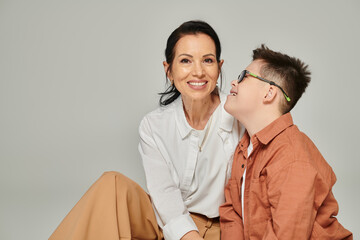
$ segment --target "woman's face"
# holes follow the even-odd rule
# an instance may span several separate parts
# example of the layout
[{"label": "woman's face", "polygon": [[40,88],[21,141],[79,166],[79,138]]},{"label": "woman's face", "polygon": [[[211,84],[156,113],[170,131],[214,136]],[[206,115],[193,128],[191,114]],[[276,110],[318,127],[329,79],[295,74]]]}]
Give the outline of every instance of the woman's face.
[{"label": "woman's face", "polygon": [[[216,86],[223,60],[218,63],[216,60],[216,49],[214,41],[206,34],[197,34],[195,35],[186,35],[179,39],[175,47],[175,54],[172,66],[167,76],[182,95],[182,96],[192,100],[200,100],[210,96]],[[169,67],[168,62],[163,62],[166,73]]]}]

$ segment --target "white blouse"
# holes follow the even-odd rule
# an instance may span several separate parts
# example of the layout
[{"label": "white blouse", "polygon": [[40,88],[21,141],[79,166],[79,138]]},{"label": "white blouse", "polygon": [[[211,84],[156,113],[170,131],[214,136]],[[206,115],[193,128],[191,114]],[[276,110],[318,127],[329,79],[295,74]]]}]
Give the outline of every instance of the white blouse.
[{"label": "white blouse", "polygon": [[244,131],[237,121],[223,109],[226,98],[225,93],[220,93],[220,104],[216,109],[203,130],[195,130],[188,124],[184,112],[181,96],[169,105],[161,107],[147,114],[142,120],[139,127],[140,138],[139,149],[142,159],[146,177],[147,186],[159,226],[163,229],[164,239],[179,239],[188,232],[197,228],[188,212],[200,213],[210,218],[219,216],[218,208],[224,201],[224,189],[226,180],[230,177],[233,153]]}]

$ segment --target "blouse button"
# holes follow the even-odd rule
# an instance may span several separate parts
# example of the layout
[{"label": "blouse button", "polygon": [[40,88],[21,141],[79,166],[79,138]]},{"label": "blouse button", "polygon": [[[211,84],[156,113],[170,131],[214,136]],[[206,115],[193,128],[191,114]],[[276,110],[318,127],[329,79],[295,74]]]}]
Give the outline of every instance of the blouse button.
[{"label": "blouse button", "polygon": [[243,163],[241,167],[244,168],[244,164]]}]

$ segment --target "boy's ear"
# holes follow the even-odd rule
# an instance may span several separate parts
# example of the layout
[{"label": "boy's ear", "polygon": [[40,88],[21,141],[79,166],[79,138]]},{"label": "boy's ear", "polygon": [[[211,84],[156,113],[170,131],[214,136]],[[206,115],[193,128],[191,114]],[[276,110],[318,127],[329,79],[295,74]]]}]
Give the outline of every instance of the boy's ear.
[{"label": "boy's ear", "polygon": [[277,89],[275,89],[275,86],[271,85],[269,85],[268,90],[266,94],[263,99],[263,103],[266,104],[272,103],[275,99],[277,94]]}]

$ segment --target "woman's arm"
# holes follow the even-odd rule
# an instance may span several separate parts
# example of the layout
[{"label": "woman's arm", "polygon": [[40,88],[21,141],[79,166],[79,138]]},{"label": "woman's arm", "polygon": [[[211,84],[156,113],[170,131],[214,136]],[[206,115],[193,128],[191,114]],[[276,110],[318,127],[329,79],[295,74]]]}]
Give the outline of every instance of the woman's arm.
[{"label": "woman's arm", "polygon": [[150,194],[153,205],[158,216],[158,224],[162,227],[165,239],[181,239],[187,233],[192,235],[194,230],[196,233],[198,230],[188,211],[188,210],[184,203],[180,190],[173,180],[170,171],[168,164],[160,152],[154,139],[151,127],[148,120],[145,116],[140,125],[139,129],[140,137],[139,151],[141,155],[145,172],[147,187]]}]

